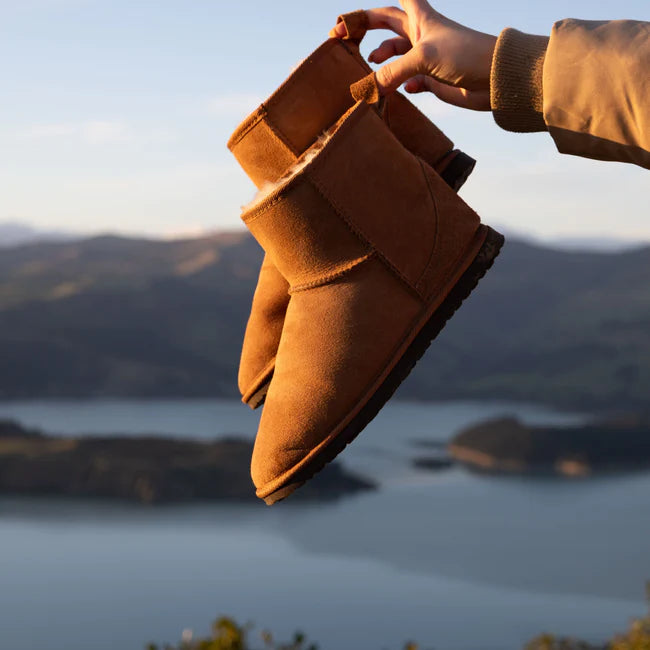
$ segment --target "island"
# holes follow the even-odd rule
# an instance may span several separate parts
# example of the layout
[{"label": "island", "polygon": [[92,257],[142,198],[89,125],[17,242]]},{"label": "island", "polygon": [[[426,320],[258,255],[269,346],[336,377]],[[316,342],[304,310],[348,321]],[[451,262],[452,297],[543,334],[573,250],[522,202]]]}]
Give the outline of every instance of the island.
[{"label": "island", "polygon": [[[198,501],[252,501],[256,499],[249,471],[253,443],[242,438],[231,437],[210,441],[185,440],[156,436],[59,437],[28,429],[13,421],[0,421],[0,495],[58,496],[128,500],[149,504]],[[373,484],[344,470],[338,463],[332,463],[293,495],[290,502],[309,500],[328,500],[375,488]]]},{"label": "island", "polygon": [[448,447],[450,455],[457,461],[473,469],[495,473],[523,473],[540,472],[576,477],[585,476],[600,472],[623,471],[650,468],[650,417],[635,415],[575,426],[528,426],[513,418],[504,418],[487,421],[464,430],[454,437]]}]

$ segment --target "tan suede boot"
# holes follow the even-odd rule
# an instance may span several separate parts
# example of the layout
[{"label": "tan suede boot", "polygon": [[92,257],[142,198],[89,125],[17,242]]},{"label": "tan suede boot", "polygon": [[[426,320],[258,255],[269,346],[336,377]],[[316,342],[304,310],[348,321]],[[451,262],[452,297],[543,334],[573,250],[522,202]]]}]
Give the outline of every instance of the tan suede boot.
[{"label": "tan suede boot", "polygon": [[252,476],[259,496],[269,505],[289,495],[335,457],[377,413],[490,266],[503,242],[503,237],[485,225],[424,161],[410,153],[394,136],[373,108],[361,100],[338,122],[325,142],[319,142],[299,160],[291,175],[245,209],[241,217],[291,288],[272,381],[269,387],[252,458]]},{"label": "tan suede boot", "polygon": [[[241,124],[227,144],[257,187],[276,181],[317,138],[355,103],[348,87],[372,71],[359,52],[359,44],[366,32],[367,22],[365,11],[358,11],[340,17],[348,32],[347,40],[329,39],[306,59],[267,101]],[[262,266],[243,343],[238,380],[243,402],[255,409],[263,403],[274,368],[274,362],[286,309],[289,301],[288,284],[267,257]],[[403,95],[396,93],[387,98],[383,111],[384,119],[398,139],[411,151],[430,164],[453,189],[459,190],[475,166],[475,161],[464,153],[453,149],[453,143]]]}]

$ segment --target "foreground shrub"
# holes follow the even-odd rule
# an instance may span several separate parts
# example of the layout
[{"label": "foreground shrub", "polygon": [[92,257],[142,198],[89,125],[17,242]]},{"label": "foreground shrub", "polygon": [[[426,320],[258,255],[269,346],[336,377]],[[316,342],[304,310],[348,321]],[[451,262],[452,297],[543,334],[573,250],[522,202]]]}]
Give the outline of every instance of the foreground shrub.
[{"label": "foreground shrub", "polygon": [[[222,617],[213,622],[211,638],[201,639],[184,639],[178,646],[168,645],[161,647],[150,643],[145,650],[318,650],[318,645],[308,642],[304,634],[296,632],[291,642],[278,644],[270,632],[264,630],[259,636],[259,645],[251,645],[248,640],[253,627],[249,624],[241,626],[228,617]],[[567,638],[546,634],[537,637],[524,646],[524,650],[650,650],[650,582],[647,586],[649,611],[646,617],[632,621],[627,632],[602,645],[594,645],[577,639]],[[404,650],[418,650],[418,646],[413,641],[404,645]]]},{"label": "foreground shrub", "polygon": [[300,632],[296,632],[292,641],[287,643],[277,643],[270,632],[264,630],[260,635],[260,645],[256,647],[249,644],[249,637],[253,627],[249,624],[241,626],[231,618],[223,617],[216,619],[212,626],[212,633],[209,638],[199,639],[186,638],[177,646],[167,645],[161,648],[155,644],[149,644],[145,650],[259,650],[299,650],[318,650],[317,644],[307,644],[306,637]]},{"label": "foreground shrub", "polygon": [[650,650],[650,581],[646,588],[649,611],[646,617],[632,621],[626,633],[615,637],[606,644],[595,646],[580,640],[557,637],[550,635],[543,635],[533,640],[525,646],[525,650]]}]

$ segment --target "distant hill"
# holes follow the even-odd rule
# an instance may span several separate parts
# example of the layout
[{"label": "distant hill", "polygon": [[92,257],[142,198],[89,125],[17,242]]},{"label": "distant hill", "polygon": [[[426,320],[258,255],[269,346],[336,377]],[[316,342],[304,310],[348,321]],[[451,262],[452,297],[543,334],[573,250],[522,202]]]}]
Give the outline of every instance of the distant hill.
[{"label": "distant hill", "polygon": [[45,241],[63,241],[75,239],[75,235],[61,231],[39,230],[21,222],[6,221],[0,223],[0,248],[5,248],[30,243]]},{"label": "distant hill", "polygon": [[[183,241],[155,241],[110,237],[60,243],[41,243],[0,249],[0,396],[7,398],[59,396],[237,396],[236,373],[244,328],[263,252],[246,233],[236,232]],[[650,393],[650,248],[616,253],[563,252],[509,240],[493,269],[446,328],[397,395],[417,399],[498,398],[529,400],[570,407],[597,408],[634,408],[648,405]]]},{"label": "distant hill", "polygon": [[507,473],[551,472],[567,476],[586,476],[595,472],[604,472],[646,469],[650,467],[650,421],[643,417],[596,421],[581,425],[557,427],[547,426],[528,426],[513,418],[503,418],[476,424],[462,431],[454,437],[449,446],[449,452],[453,458],[473,468],[488,472]]}]

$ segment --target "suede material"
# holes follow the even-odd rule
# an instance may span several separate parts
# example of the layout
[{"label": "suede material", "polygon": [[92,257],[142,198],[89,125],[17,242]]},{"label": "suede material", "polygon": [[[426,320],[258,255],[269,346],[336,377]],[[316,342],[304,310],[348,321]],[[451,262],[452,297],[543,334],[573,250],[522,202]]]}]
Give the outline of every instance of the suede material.
[{"label": "suede material", "polygon": [[277,489],[336,436],[372,395],[432,313],[438,307],[475,256],[482,239],[477,234],[478,218],[425,164],[402,147],[378,115],[366,103],[359,102],[343,117],[334,133],[299,172],[260,203],[248,208],[241,217],[292,287],[274,370],[255,445],[251,472],[261,498]]},{"label": "suede material", "polygon": [[[318,156],[309,170],[310,175],[316,176],[324,194],[331,198],[348,223],[381,253],[385,259],[414,290],[427,266],[436,244],[436,210],[420,161],[403,147],[372,109],[366,103],[358,103],[340,128],[339,132],[324,152]],[[364,170],[364,182],[355,183],[360,170]],[[413,179],[405,186],[404,178]],[[412,233],[419,233],[415,239]]]},{"label": "suede material", "polygon": [[[255,176],[258,187],[265,181],[276,181],[291,164],[286,150],[290,150],[295,159],[311,146],[319,135],[338,120],[355,102],[349,87],[363,79],[371,95],[377,92],[372,86],[374,75],[355,44],[331,38],[315,50],[269,98],[264,104],[241,124],[230,138],[228,146],[249,176]],[[453,142],[405,97],[397,91],[385,99],[385,119],[402,144],[433,167],[453,149]],[[267,160],[268,170],[266,177],[259,180],[263,175],[262,160]],[[276,170],[286,164],[281,173]]]},{"label": "suede material", "polygon": [[429,119],[401,93],[393,93],[386,103],[384,118],[393,133],[407,149],[424,160],[440,174],[444,169],[438,166],[444,158],[453,148],[453,142],[437,128],[422,128],[422,124]]},{"label": "suede material", "polygon": [[273,182],[279,179],[289,167],[294,164],[297,157],[290,145],[284,141],[266,117],[266,113],[261,111],[259,119],[252,124],[244,136],[231,146],[231,150],[255,185],[259,188],[268,182]]},{"label": "suede material", "polygon": [[416,290],[427,299],[442,291],[445,282],[467,254],[467,244],[471,241],[480,225],[480,218],[426,163],[420,161],[424,177],[433,203],[436,223],[435,242],[430,257],[415,286]]},{"label": "suede material", "polygon": [[[245,399],[250,396],[248,392],[258,390],[260,381],[264,383],[269,364],[273,363],[283,327],[285,313],[289,302],[288,283],[267,255],[264,260],[260,272],[260,276],[254,297],[244,339],[247,343],[242,346],[242,354],[239,367],[238,384],[241,393]],[[268,355],[273,350],[272,356]]]},{"label": "suede material", "polygon": [[[337,20],[337,24],[343,23],[347,33],[344,39],[352,42],[358,45],[363,39],[369,27],[369,22],[365,10],[358,10],[346,14],[340,15]],[[335,30],[331,30],[329,34],[331,38],[336,36]]]},{"label": "suede material", "polygon": [[298,182],[293,182],[278,196],[272,196],[259,207],[243,215],[244,222],[290,285],[300,285],[319,281],[322,277],[336,273],[370,252],[370,248],[354,234],[342,219],[331,219],[331,206],[311,182],[301,175]]},{"label": "suede material", "polygon": [[[228,146],[256,185],[277,181],[307,148],[311,146],[321,133],[338,120],[355,103],[348,86],[365,77],[368,90],[373,91],[371,69],[362,57],[354,40],[331,39],[317,48],[259,109],[249,116],[238,128],[228,142]],[[394,93],[383,101],[384,118],[404,145],[440,171],[448,165],[453,144],[436,126],[400,93]],[[239,382],[243,395],[248,393],[243,377],[255,378],[269,366],[275,356],[279,339],[269,336],[264,315],[256,313],[259,305],[266,304],[257,298],[253,304],[244,340],[241,361],[240,371]],[[261,271],[255,295],[266,294],[268,303],[277,302],[277,312],[286,307],[289,284],[281,281],[275,273]],[[365,12],[355,12],[342,17],[350,33],[362,37]],[[267,324],[270,331],[277,332],[277,322]],[[261,340],[268,344],[267,354],[263,354]],[[406,201],[403,210],[410,209]]]},{"label": "suede material", "polygon": [[385,357],[395,350],[422,309],[422,305],[378,259],[372,259],[331,284],[293,294],[288,308],[272,381],[267,396],[255,444],[251,465],[252,478],[258,488],[266,488],[302,460],[342,422],[376,379],[385,361]]},{"label": "suede material", "polygon": [[296,153],[300,154],[314,142],[315,137],[336,121],[354,102],[348,89],[360,76],[360,68],[357,61],[350,55],[349,50],[338,41],[328,41],[304,62],[273,96],[267,107],[269,118],[292,144]]},{"label": "suede material", "polygon": [[353,98],[357,101],[364,101],[369,104],[378,104],[381,98],[377,82],[375,73],[373,72],[350,86],[350,91]]}]

